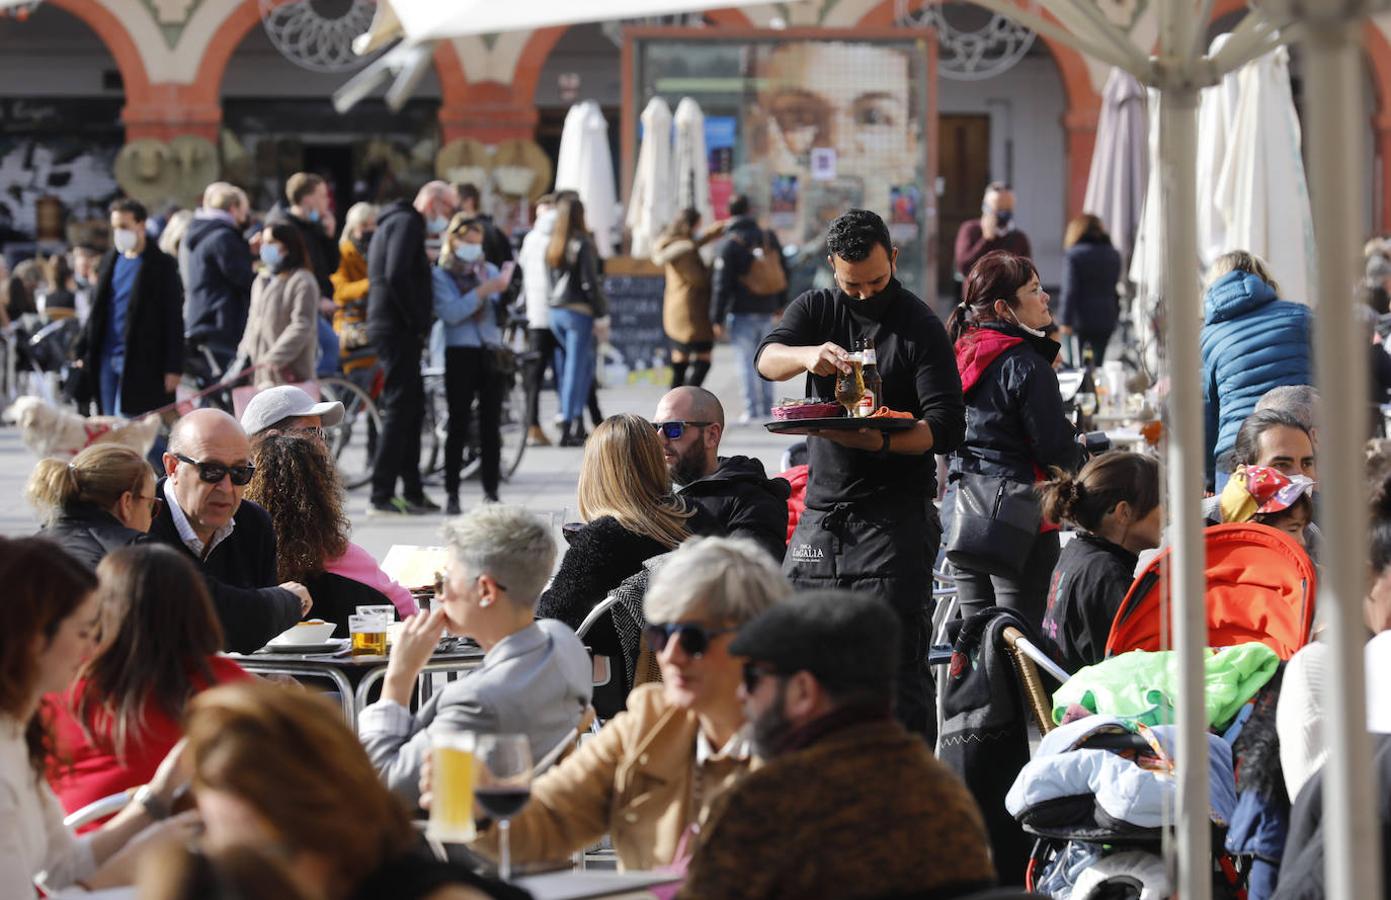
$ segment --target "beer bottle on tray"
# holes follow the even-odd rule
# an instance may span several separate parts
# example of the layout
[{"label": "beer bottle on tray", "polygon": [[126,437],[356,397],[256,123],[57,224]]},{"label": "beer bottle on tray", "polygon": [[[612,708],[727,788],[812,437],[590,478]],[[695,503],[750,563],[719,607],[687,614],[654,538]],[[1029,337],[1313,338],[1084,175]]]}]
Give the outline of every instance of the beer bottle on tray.
[{"label": "beer bottle on tray", "polygon": [[865,390],[859,402],[857,414],[861,417],[869,417],[882,403],[882,379],[878,371],[876,353],[873,341],[865,338],[861,352],[862,361],[861,370],[861,379]]}]

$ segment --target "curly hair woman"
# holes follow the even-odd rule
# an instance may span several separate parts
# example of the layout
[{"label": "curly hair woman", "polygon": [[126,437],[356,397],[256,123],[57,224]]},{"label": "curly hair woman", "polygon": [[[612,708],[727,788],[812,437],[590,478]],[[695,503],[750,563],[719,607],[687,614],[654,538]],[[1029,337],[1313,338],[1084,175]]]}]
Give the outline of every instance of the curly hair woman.
[{"label": "curly hair woman", "polygon": [[252,450],[255,474],[244,495],[265,508],[271,517],[277,540],[278,575],[305,584],[314,599],[313,615],[336,624],[335,636],[347,636],[347,619],[358,605],[378,605],[391,602],[403,618],[419,610],[410,592],[384,574],[368,552],[348,539],[352,525],[343,508],[344,492],[332,459],[321,442],[298,433],[271,434],[258,441]]}]

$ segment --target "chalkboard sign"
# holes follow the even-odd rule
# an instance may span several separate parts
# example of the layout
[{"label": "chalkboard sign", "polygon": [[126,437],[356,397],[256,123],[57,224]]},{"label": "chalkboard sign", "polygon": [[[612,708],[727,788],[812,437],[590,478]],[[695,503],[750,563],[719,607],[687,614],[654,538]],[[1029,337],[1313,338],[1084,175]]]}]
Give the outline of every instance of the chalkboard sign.
[{"label": "chalkboard sign", "polygon": [[630,380],[634,373],[646,370],[662,369],[668,365],[667,343],[662,324],[664,278],[659,275],[607,275],[604,280],[606,294],[609,302],[611,321],[610,343],[622,359],[605,362],[613,366],[621,362]]}]

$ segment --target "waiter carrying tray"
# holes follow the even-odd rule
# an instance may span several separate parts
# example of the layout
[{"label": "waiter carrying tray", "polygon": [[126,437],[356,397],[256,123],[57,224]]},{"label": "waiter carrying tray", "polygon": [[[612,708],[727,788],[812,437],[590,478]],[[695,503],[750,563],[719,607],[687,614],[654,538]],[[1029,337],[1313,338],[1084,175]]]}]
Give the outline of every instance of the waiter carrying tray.
[{"label": "waiter carrying tray", "polygon": [[907,728],[935,739],[935,695],[927,662],[930,641],[931,573],[941,540],[941,525],[931,501],[937,492],[934,453],[947,454],[964,439],[965,409],[955,356],[942,322],[920,298],[903,288],[895,276],[897,253],[883,220],[871,211],[852,209],[830,224],[826,246],[838,289],[811,290],[797,297],[758,348],[757,369],[764,379],[782,382],[806,373],[806,397],[833,398],[837,372],[851,372],[850,348],[872,340],[882,381],[881,404],[917,419],[914,428],[892,432],[875,429],[809,431],[809,475],[805,508],[787,549],[783,572],[797,588],[843,588],[875,594],[890,603],[903,621],[895,713]]}]

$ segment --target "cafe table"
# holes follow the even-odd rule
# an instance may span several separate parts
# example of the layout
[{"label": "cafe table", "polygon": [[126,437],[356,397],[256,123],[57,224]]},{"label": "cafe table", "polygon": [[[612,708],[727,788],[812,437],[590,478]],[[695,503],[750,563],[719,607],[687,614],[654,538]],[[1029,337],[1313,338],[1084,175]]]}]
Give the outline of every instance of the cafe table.
[{"label": "cafe table", "polygon": [[613,900],[620,898],[653,898],[652,888],[676,884],[682,876],[670,873],[654,872],[622,872],[586,870],[553,872],[516,878],[513,883],[529,892],[535,900],[587,900],[591,898],[607,898]]},{"label": "cafe table", "polygon": [[[285,676],[301,681],[329,682],[338,694],[347,723],[355,729],[358,715],[371,701],[385,674],[389,657],[385,655],[351,655],[346,645],[343,650],[331,653],[301,653],[265,648],[250,654],[226,654],[248,671],[263,676]],[[438,676],[448,677],[477,668],[483,663],[484,651],[475,642],[458,639],[445,639],[422,670],[417,687],[421,690],[420,703],[429,697]]]}]

